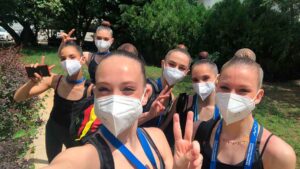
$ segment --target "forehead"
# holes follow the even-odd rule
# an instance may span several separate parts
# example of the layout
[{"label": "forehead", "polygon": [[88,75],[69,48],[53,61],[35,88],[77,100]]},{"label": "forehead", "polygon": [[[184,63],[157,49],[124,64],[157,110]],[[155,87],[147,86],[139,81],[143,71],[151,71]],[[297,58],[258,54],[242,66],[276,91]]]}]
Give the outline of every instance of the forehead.
[{"label": "forehead", "polygon": [[195,76],[204,74],[215,75],[216,77],[215,71],[214,73],[213,67],[208,64],[198,64],[200,65],[195,65],[197,66],[193,67],[192,72],[192,76]]},{"label": "forehead", "polygon": [[220,83],[225,83],[235,85],[240,85],[238,86],[244,85],[255,88],[257,88],[258,80],[258,72],[256,68],[252,66],[244,65],[232,65],[222,70],[219,80]]},{"label": "forehead", "polygon": [[166,61],[172,61],[183,65],[188,66],[190,61],[189,57],[185,54],[181,52],[175,51],[176,52],[172,52],[166,59]]},{"label": "forehead", "polygon": [[102,30],[99,30],[96,32],[96,36],[105,37],[112,37],[112,35],[110,31],[106,29],[100,29]]},{"label": "forehead", "polygon": [[80,54],[78,50],[77,51],[76,47],[72,46],[67,46],[63,48],[60,53],[61,56],[73,54],[73,55],[78,54]]},{"label": "forehead", "polygon": [[129,81],[142,82],[140,83],[142,86],[143,77],[141,68],[140,64],[136,61],[132,59],[120,56],[110,56],[110,58],[108,58],[100,62],[97,69],[96,76],[96,82],[104,82],[102,81],[111,82],[116,82],[120,83],[125,81]]}]

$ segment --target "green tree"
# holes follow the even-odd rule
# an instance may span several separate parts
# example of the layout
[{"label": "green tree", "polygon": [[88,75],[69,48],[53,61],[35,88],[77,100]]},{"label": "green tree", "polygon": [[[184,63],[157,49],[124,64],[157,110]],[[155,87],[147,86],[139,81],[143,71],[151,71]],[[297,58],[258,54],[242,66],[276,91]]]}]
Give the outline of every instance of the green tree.
[{"label": "green tree", "polygon": [[185,0],[155,0],[150,3],[146,3],[143,7],[129,6],[121,16],[123,24],[128,25],[128,32],[134,41],[138,48],[143,54],[147,62],[151,64],[159,64],[161,60],[169,49],[173,48],[180,43],[184,43],[188,47],[190,52],[193,53],[198,52],[199,47],[197,43],[200,36],[206,11],[203,5],[195,2],[189,2]]}]

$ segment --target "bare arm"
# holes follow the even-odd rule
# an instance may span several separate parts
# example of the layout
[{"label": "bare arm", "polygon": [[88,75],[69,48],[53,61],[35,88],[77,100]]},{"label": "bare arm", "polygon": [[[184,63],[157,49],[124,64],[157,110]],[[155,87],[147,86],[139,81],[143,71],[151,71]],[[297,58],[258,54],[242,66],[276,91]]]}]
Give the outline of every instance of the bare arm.
[{"label": "bare arm", "polygon": [[52,161],[50,165],[42,169],[75,169],[73,168],[80,169],[99,169],[100,167],[100,162],[97,151],[92,145],[88,144],[87,145],[71,148],[70,148],[56,156],[54,160]]},{"label": "bare arm", "polygon": [[[34,77],[22,86],[17,90],[14,96],[14,100],[18,102],[25,100],[29,98],[40,94],[52,87],[53,79],[57,76],[50,72],[51,76],[49,77],[43,77],[36,73],[34,75],[36,76]],[[41,64],[44,64],[44,60],[45,58],[43,55],[42,58]],[[31,67],[36,67],[40,64],[36,63],[34,66],[32,63]],[[55,66],[53,65],[49,67],[49,71]]]}]

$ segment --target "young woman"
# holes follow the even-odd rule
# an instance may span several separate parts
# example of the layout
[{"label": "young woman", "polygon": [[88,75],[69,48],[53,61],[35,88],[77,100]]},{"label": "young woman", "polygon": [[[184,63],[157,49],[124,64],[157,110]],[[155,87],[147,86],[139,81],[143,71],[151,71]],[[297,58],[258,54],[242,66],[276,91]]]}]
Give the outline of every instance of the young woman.
[{"label": "young woman", "polygon": [[[99,27],[96,30],[94,37],[95,46],[97,47],[98,51],[95,53],[87,52],[83,52],[83,56],[85,57],[86,63],[88,67],[88,71],[90,76],[91,82],[94,83],[95,81],[95,73],[97,66],[103,57],[109,54],[110,52],[110,48],[114,41],[112,28],[110,28],[111,24],[107,21],[103,21]],[[64,33],[62,33],[62,40],[61,45],[65,44],[67,42],[75,40],[75,39],[71,37],[75,29],[72,29],[68,34]],[[60,50],[62,48],[59,48],[59,52]]]},{"label": "young woman", "polygon": [[[35,73],[35,78],[33,78],[17,90],[14,97],[15,101],[21,101],[40,94],[52,88],[55,92],[54,97],[54,104],[50,116],[46,126],[46,149],[48,160],[50,163],[55,156],[61,152],[63,144],[68,148],[77,145],[70,137],[69,129],[71,121],[71,116],[73,111],[76,111],[72,108],[79,103],[91,93],[91,87],[86,81],[84,77],[81,68],[85,61],[80,47],[73,43],[67,43],[61,47],[61,51],[59,56],[61,61],[61,65],[66,72],[67,72],[67,76],[59,75],[51,73],[51,77],[41,77],[39,74]],[[37,63],[34,65],[30,65],[33,67],[40,65]],[[41,64],[44,64],[44,58],[43,56]]]},{"label": "young woman", "polygon": [[[215,104],[215,82],[217,78],[218,73],[218,69],[215,63],[207,59],[202,59],[195,62],[192,67],[191,72],[193,87],[195,94],[193,95],[188,95],[185,93],[181,93],[175,101],[172,107],[169,117],[167,118],[167,122],[171,123],[172,126],[172,117],[174,113],[178,113],[180,117],[181,127],[185,126],[186,116],[189,111],[194,111],[194,119],[193,117],[194,122],[201,121],[206,121],[212,118],[219,118],[219,110]],[[167,137],[170,145],[174,144],[173,136],[171,135]],[[184,129],[183,132],[184,134]]]},{"label": "young woman", "polygon": [[278,137],[274,135],[257,122],[253,117],[252,112],[257,104],[259,104],[264,94],[262,87],[263,71],[258,63],[246,57],[235,57],[223,65],[216,87],[216,102],[222,115],[222,119],[212,120],[205,122],[195,124],[195,139],[199,141],[201,146],[201,152],[204,159],[202,169],[241,169],[245,168],[250,169],[295,169],[296,158],[295,153],[291,146]]},{"label": "young woman", "polygon": [[142,105],[146,103],[149,96],[149,90],[146,86],[145,69],[143,63],[135,56],[127,52],[116,52],[109,55],[102,60],[97,68],[96,77],[96,85],[94,89],[96,114],[101,120],[103,125],[99,129],[99,130],[90,141],[90,143],[80,147],[76,147],[66,150],[55,158],[48,168],[70,168],[85,169],[114,168],[118,169],[129,168],[156,168],[160,169],[165,168],[197,168],[201,167],[202,157],[199,152],[199,144],[191,141],[192,133],[192,113],[189,114],[186,129],[187,131],[183,139],[181,134],[178,116],[174,116],[174,132],[176,140],[176,150],[173,158],[168,144],[162,131],[156,128],[146,128],[142,129],[137,127],[138,123],[138,118],[142,113]]}]

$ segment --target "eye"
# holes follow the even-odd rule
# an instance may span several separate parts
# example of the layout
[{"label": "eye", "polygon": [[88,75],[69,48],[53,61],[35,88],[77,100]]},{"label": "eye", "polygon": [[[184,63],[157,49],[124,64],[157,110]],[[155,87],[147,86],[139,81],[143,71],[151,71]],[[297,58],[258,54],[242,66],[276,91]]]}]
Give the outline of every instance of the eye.
[{"label": "eye", "polygon": [[203,76],[202,80],[205,82],[206,82],[211,78],[208,76]]},{"label": "eye", "polygon": [[176,67],[176,64],[172,63],[168,63],[169,66],[173,68]]},{"label": "eye", "polygon": [[229,87],[225,86],[226,85],[221,85],[220,88],[222,91],[229,91],[230,90]]},{"label": "eye", "polygon": [[250,91],[251,90],[247,89],[242,88],[244,89],[239,89],[238,92],[240,95],[245,95],[249,93]]},{"label": "eye", "polygon": [[200,81],[196,78],[192,78],[192,82],[194,83],[198,83]]},{"label": "eye", "polygon": [[98,90],[100,92],[109,92],[109,89],[106,87],[99,87]]},{"label": "eye", "polygon": [[187,69],[187,68],[183,66],[179,66],[179,70],[182,71],[186,71]]},{"label": "eye", "polygon": [[102,38],[106,41],[109,41],[109,38]]}]

